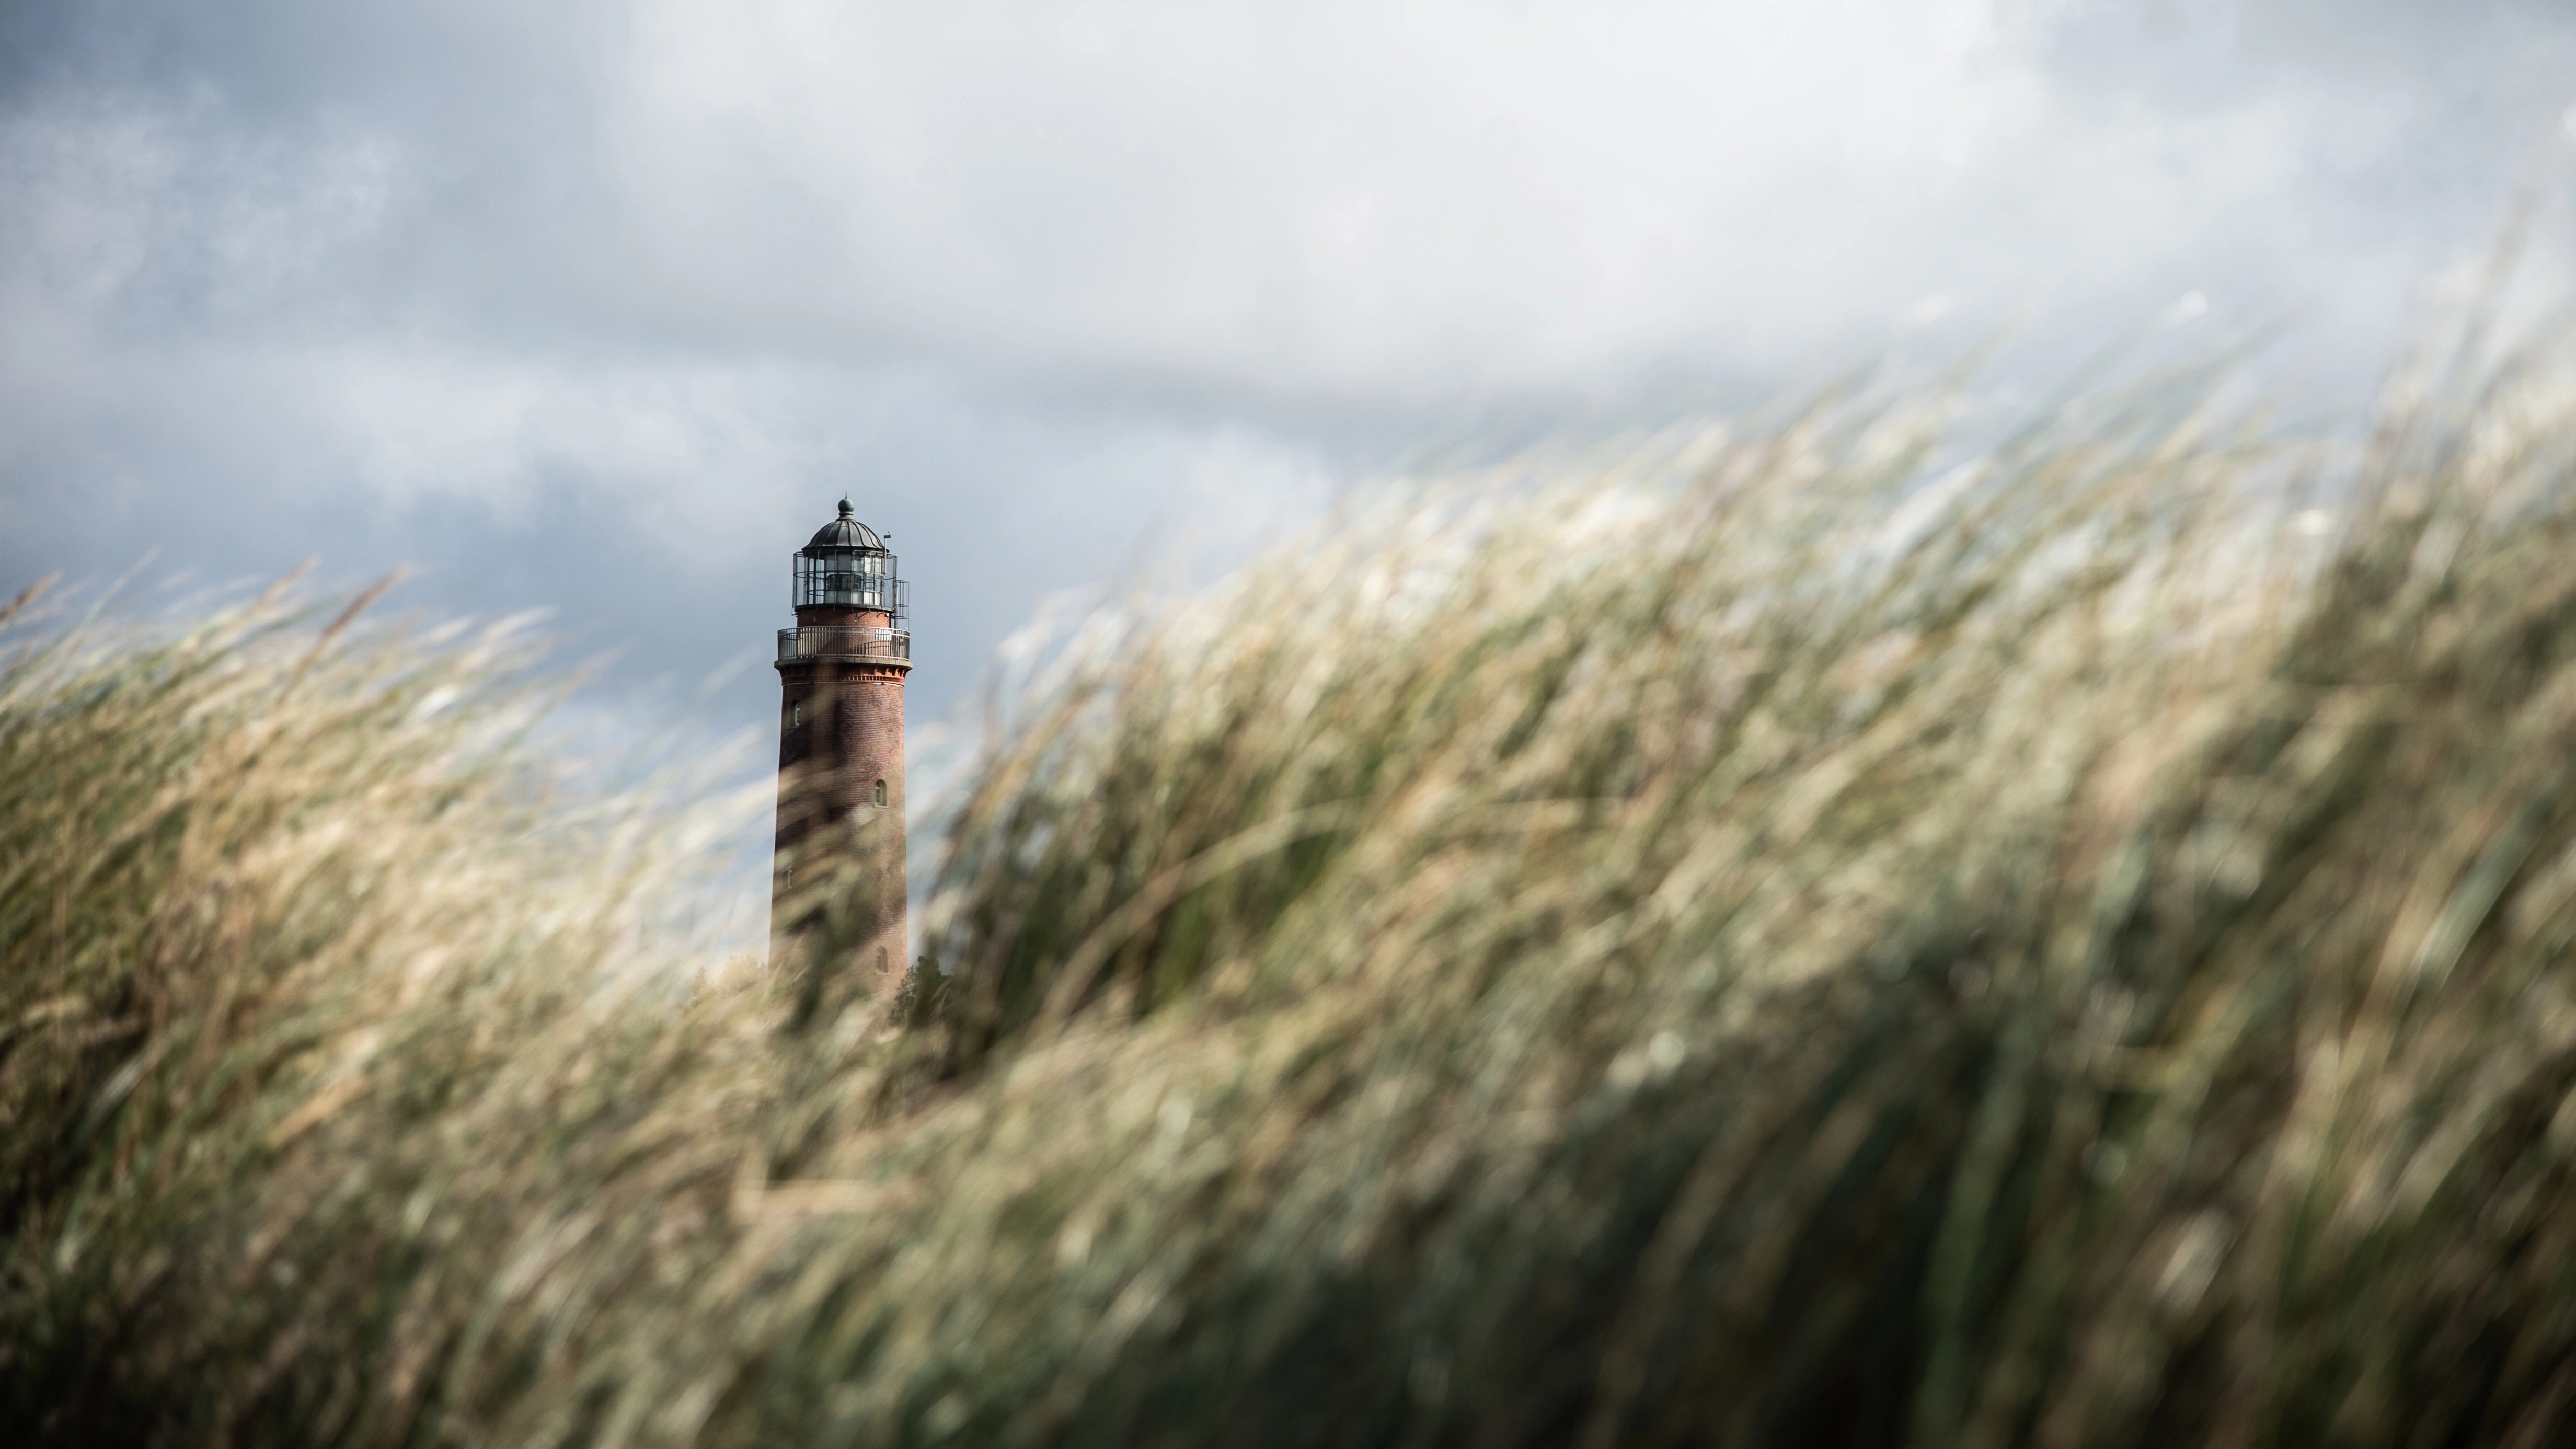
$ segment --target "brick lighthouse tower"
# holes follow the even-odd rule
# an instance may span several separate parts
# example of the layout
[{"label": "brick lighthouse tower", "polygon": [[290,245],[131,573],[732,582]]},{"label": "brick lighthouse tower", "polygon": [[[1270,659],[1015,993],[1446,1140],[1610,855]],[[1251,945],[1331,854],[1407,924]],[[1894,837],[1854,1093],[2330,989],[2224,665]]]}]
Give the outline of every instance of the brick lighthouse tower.
[{"label": "brick lighthouse tower", "polygon": [[[855,517],[845,498],[838,515],[792,557],[794,627],[778,631],[777,666],[782,682],[780,775],[773,876],[773,936],[784,943],[838,910],[854,906],[860,911],[832,933],[854,949],[848,959],[863,992],[899,984],[909,963],[905,890],[903,686],[911,668],[907,589],[885,540]],[[800,884],[828,892],[828,900],[796,889]]]}]

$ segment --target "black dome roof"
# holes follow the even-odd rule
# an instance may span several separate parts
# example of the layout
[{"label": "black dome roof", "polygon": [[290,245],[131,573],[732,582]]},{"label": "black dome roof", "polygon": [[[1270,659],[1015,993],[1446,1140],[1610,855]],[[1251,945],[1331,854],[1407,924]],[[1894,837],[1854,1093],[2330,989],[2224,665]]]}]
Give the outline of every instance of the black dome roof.
[{"label": "black dome roof", "polygon": [[839,503],[839,517],[818,531],[809,542],[804,551],[811,554],[829,550],[857,550],[887,552],[887,545],[879,535],[854,517],[851,501],[844,499]]}]

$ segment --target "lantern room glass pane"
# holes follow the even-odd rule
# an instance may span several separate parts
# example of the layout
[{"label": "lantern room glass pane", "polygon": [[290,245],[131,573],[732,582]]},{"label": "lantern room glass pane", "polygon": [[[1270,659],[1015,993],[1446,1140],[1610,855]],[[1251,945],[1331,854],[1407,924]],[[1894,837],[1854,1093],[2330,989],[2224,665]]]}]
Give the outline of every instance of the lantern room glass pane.
[{"label": "lantern room glass pane", "polygon": [[892,554],[854,549],[806,550],[791,556],[795,603],[799,605],[883,610],[899,619],[905,611],[904,590]]}]

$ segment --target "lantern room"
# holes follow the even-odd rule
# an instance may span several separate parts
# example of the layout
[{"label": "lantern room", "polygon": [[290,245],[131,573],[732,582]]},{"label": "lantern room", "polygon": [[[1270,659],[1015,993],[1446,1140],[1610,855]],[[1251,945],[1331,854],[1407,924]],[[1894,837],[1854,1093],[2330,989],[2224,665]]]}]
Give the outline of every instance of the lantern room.
[{"label": "lantern room", "polygon": [[818,608],[883,611],[897,624],[908,618],[908,589],[898,575],[896,558],[879,535],[854,517],[852,505],[846,498],[839,503],[839,517],[819,530],[804,548],[792,556],[794,605],[797,609]]}]

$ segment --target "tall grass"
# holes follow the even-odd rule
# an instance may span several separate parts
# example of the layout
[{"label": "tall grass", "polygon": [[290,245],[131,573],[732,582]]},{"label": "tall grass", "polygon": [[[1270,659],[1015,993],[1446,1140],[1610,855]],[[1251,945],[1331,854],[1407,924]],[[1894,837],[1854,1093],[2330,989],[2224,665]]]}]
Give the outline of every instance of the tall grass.
[{"label": "tall grass", "polygon": [[885,1002],[827,972],[795,983],[711,962],[659,920],[697,858],[678,816],[583,802],[506,730],[518,707],[489,648],[353,630],[335,639],[271,602],[174,639],[56,635],[20,646],[0,694],[0,1417],[29,1442],[422,1444],[2555,1443],[2576,1415],[2576,403],[2538,364],[2420,392],[2363,444],[2289,438],[2217,414],[2189,381],[2089,401],[1969,450],[1946,399],[1829,403],[1768,428],[1655,442],[1361,509],[1205,598],[1079,649],[994,744],[957,811],[928,913],[945,974]]}]

